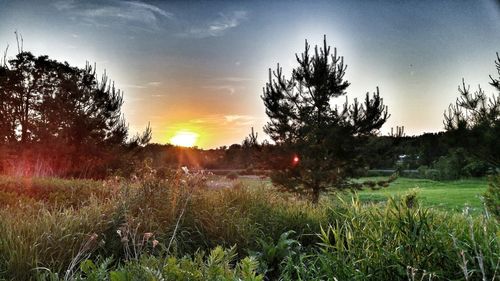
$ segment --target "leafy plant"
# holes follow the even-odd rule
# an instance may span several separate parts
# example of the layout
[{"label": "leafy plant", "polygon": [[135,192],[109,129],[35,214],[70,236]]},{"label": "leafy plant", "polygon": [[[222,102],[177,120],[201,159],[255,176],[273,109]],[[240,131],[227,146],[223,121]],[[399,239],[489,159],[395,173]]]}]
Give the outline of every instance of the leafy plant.
[{"label": "leafy plant", "polygon": [[258,239],[259,241],[260,251],[256,252],[251,252],[252,255],[256,256],[261,266],[260,270],[266,274],[266,276],[272,280],[278,277],[281,269],[281,265],[284,261],[286,257],[291,257],[298,254],[301,248],[301,244],[296,240],[288,237],[296,233],[292,230],[290,230],[281,234],[279,238],[276,242],[269,242],[263,239]]}]

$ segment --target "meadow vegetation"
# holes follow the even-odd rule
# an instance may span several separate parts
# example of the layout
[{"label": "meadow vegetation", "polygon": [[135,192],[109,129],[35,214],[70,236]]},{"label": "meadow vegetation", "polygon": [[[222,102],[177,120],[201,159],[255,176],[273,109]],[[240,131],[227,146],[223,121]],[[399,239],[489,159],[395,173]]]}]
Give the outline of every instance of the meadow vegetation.
[{"label": "meadow vegetation", "polygon": [[[456,212],[460,212],[467,207],[474,213],[480,213],[484,211],[484,203],[482,197],[488,186],[488,181],[484,178],[474,178],[458,180],[444,181],[438,181],[427,179],[399,178],[388,187],[377,190],[366,189],[358,193],[361,201],[371,201],[375,202],[386,201],[388,197],[397,195],[402,196],[410,192],[415,192],[423,205],[427,207],[437,208],[443,210]],[[377,182],[378,178],[371,178],[373,180]]]},{"label": "meadow vegetation", "polygon": [[[130,136],[121,112],[124,97],[105,74],[100,80],[90,65],[82,69],[19,49],[15,58],[0,62],[0,175],[0,195],[0,280],[332,280],[500,280],[500,177],[499,173],[500,100],[500,55],[495,63],[499,78],[489,77],[497,93],[488,97],[480,87],[474,94],[465,83],[459,89],[459,97],[444,115],[446,132],[405,138],[403,128],[388,136],[379,136],[379,130],[389,116],[378,90],[363,101],[334,107],[329,100],[345,95],[350,82],[344,81],[345,66],[342,58],[326,44],[326,40],[310,54],[307,40],[304,53],[296,58],[299,65],[287,79],[279,66],[270,76],[262,97],[270,121],[263,129],[275,143],[258,142],[254,130],[243,143],[209,150],[149,144],[152,132],[149,125],[142,134]],[[389,177],[356,179],[374,168],[394,174]],[[187,166],[197,169],[225,169],[230,172],[224,176],[188,171]],[[242,180],[243,175],[252,174],[256,180],[256,170],[265,181]],[[418,175],[418,179],[396,178],[406,172]],[[490,175],[489,184],[483,177]]]},{"label": "meadow vegetation", "polygon": [[290,194],[278,193],[268,186],[231,181],[233,188],[210,188],[209,183],[215,180],[229,180],[211,175],[180,172],[159,179],[152,170],[133,180],[113,178],[106,181],[66,180],[51,178],[19,178],[1,177],[0,182],[2,203],[0,209],[0,279],[13,280],[371,280],[498,280],[500,258],[499,225],[495,218],[477,214],[450,212],[426,208],[412,192],[401,194],[380,203],[364,202],[356,196],[348,200],[333,196],[324,196],[316,205]]}]

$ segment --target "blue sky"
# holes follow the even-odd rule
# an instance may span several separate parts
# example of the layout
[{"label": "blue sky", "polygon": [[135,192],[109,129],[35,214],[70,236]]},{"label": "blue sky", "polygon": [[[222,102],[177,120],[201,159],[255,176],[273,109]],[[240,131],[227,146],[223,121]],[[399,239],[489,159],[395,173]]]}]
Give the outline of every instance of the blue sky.
[{"label": "blue sky", "polygon": [[346,78],[351,82],[348,92],[349,99],[362,96],[378,86],[392,116],[381,131],[386,134],[392,127],[404,125],[408,135],[442,130],[442,113],[457,96],[457,87],[463,78],[475,88],[479,83],[491,94],[491,88],[486,85],[489,74],[494,74],[495,52],[500,52],[500,3],[492,0],[464,1],[158,1],[121,1],[115,0],[93,1],[14,1],[0,0],[0,48],[10,45],[9,57],[16,54],[15,29],[24,36],[24,49],[39,55],[45,54],[77,66],[84,66],[86,61],[95,62],[100,71],[105,70],[124,93],[124,113],[132,131],[140,130],[151,121],[154,141],[164,143],[179,130],[191,130],[199,134],[198,145],[209,148],[241,142],[253,125],[259,132],[267,120],[260,96],[270,68],[279,62],[288,74],[295,65],[295,54],[303,51],[305,38],[313,45],[322,43],[323,34],[331,46],[335,47],[348,65]]}]

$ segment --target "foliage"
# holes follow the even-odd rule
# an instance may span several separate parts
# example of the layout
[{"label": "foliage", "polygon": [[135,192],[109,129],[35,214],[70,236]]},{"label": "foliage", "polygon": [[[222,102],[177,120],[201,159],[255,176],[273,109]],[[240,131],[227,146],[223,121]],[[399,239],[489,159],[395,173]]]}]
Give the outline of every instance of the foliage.
[{"label": "foliage", "polygon": [[489,212],[499,220],[500,220],[500,174],[495,175],[490,177],[489,186],[486,192],[485,191],[484,198],[485,204]]},{"label": "foliage", "polygon": [[459,179],[464,173],[463,169],[466,165],[466,160],[465,151],[462,149],[458,149],[450,152],[449,155],[440,157],[439,160],[434,163],[434,167],[438,172],[438,178],[444,180]]},{"label": "foliage", "polygon": [[[263,281],[263,276],[256,273],[258,263],[253,257],[247,257],[238,261],[235,261],[236,256],[234,247],[229,249],[224,249],[220,247],[215,247],[207,256],[202,252],[195,253],[194,257],[185,256],[181,258],[171,256],[161,259],[157,257],[151,256],[144,257],[139,260],[129,261],[115,268],[112,265],[112,260],[108,258],[103,260],[96,264],[91,260],[85,260],[81,263],[79,272],[69,278],[76,281],[100,281],[104,280],[115,281],[140,280],[191,280],[195,281],[212,280],[222,280],[232,281],[236,280],[247,281]],[[41,273],[39,279],[43,280],[64,280],[56,273]]]},{"label": "foliage", "polygon": [[227,174],[226,177],[227,178],[231,180],[235,180],[238,179],[239,175],[239,174],[235,172],[231,172]]},{"label": "foliage", "polygon": [[466,86],[463,80],[462,86],[458,88],[460,96],[455,103],[450,105],[447,112],[444,115],[444,121],[445,129],[451,132],[455,140],[457,146],[465,147],[474,156],[495,166],[499,167],[500,151],[498,144],[498,140],[500,137],[500,57],[497,52],[497,61],[495,62],[499,78],[490,77],[491,80],[490,85],[494,87],[497,93],[488,98],[484,91],[480,86],[476,92],[472,93],[469,86]]},{"label": "foliage", "polygon": [[477,177],[486,175],[489,170],[491,166],[484,162],[474,157],[469,156],[466,150],[462,148],[452,149],[446,156],[441,157],[434,163],[434,167],[437,171],[437,179],[444,180],[450,180],[457,179],[465,177]]},{"label": "foliage", "polygon": [[280,273],[281,264],[286,257],[292,256],[297,254],[301,250],[301,246],[300,242],[296,240],[289,237],[294,234],[293,230],[282,233],[276,243],[267,241],[263,239],[259,239],[259,251],[252,253],[257,259],[260,263],[262,272],[266,273],[266,277],[272,280],[277,279]]},{"label": "foliage", "polygon": [[[497,252],[500,245],[495,233],[499,228],[494,222],[468,217],[450,216],[417,207],[408,208],[408,198],[394,199],[389,201],[385,208],[377,209],[363,207],[355,200],[350,204],[341,206],[332,211],[337,220],[325,228],[318,234],[321,240],[314,254],[303,253],[283,269],[284,280],[403,280],[439,280],[455,280],[464,278],[461,268],[467,265],[467,280],[489,280],[493,277],[500,257]],[[456,225],[460,222],[461,226]]]},{"label": "foliage", "polygon": [[348,188],[347,180],[354,175],[354,170],[360,166],[359,146],[367,137],[375,133],[384,124],[388,117],[387,109],[377,91],[371,99],[368,93],[363,104],[355,99],[353,104],[345,103],[342,107],[333,106],[331,100],[345,95],[349,84],[344,78],[346,68],[342,57],[338,56],[335,48],[332,55],[325,36],[323,48],[315,47],[314,54],[309,53],[310,47],[306,40],[304,54],[295,56],[299,65],[294,69],[290,79],[286,79],[280,66],[273,72],[269,71],[269,81],[265,86],[262,98],[266,109],[266,113],[270,119],[264,130],[278,146],[273,167],[277,174],[272,178],[274,183],[285,189],[311,194],[313,202],[317,202],[320,192],[332,188]]},{"label": "foliage", "polygon": [[[46,56],[35,56],[29,52],[21,51],[5,65],[0,66],[0,144],[10,150],[8,159],[3,159],[3,172],[20,175],[36,175],[93,176],[102,175],[108,167],[113,154],[118,153],[117,149],[126,144],[128,128],[121,114],[122,94],[109,80],[105,73],[99,81],[94,68],[88,64],[83,68],[72,67],[67,62],[63,63],[50,59]],[[142,136],[136,136],[127,144],[129,148],[147,143],[152,135],[149,127]]]},{"label": "foliage", "polygon": [[[147,247],[142,247],[142,254],[154,254],[169,253],[175,255],[191,254],[199,250],[208,250],[220,245],[228,248],[236,244],[239,257],[258,246],[257,239],[277,239],[283,232],[293,229],[299,236],[314,233],[326,218],[324,210],[314,208],[305,202],[291,202],[272,191],[264,191],[264,187],[208,190],[204,185],[207,175],[181,172],[167,179],[157,179],[153,177],[139,177],[138,181],[132,182],[114,178],[108,181],[54,180],[47,181],[46,192],[51,197],[57,197],[73,186],[85,186],[86,182],[90,191],[74,192],[76,202],[80,193],[82,204],[68,205],[34,196],[29,197],[9,192],[9,205],[0,205],[0,279],[28,280],[34,275],[33,268],[48,268],[57,273],[62,273],[70,266],[84,244],[96,233],[97,247],[85,252],[83,256],[89,255],[92,260],[96,257],[114,257],[114,264],[135,257],[135,252],[141,252],[140,245],[146,233],[151,233],[165,248],[152,250],[151,238]],[[3,178],[7,185],[21,189],[20,185],[10,185],[18,179]],[[32,179],[39,186],[43,179]],[[99,194],[101,189],[113,192]],[[312,244],[315,240],[308,240],[304,244]],[[54,182],[54,188],[50,188],[50,181]]]},{"label": "foliage", "polygon": [[[157,179],[147,171],[134,182],[117,179],[108,180],[104,186],[116,192],[84,196],[91,196],[87,203],[73,206],[21,195],[8,206],[0,205],[0,279],[15,280],[79,280],[160,280],[233,280],[300,280],[367,280],[398,280],[432,275],[432,280],[464,279],[464,271],[470,280],[492,277],[499,260],[500,249],[497,234],[500,230],[496,220],[478,215],[447,213],[427,208],[419,197],[425,194],[422,190],[391,199],[385,204],[363,204],[355,197],[351,201],[335,198],[314,205],[297,197],[276,192],[264,186],[245,187],[240,183],[233,188],[212,190],[205,187],[208,175],[181,171],[166,179]],[[103,187],[103,181],[58,181],[50,179],[55,184],[88,188],[94,185]],[[64,192],[62,188],[48,189],[55,193]],[[384,189],[376,192],[388,192]]]}]

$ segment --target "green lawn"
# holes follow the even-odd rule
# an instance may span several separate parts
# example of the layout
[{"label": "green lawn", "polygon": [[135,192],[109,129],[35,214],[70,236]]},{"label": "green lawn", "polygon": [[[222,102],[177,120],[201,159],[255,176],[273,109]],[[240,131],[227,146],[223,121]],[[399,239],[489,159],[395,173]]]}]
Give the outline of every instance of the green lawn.
[{"label": "green lawn", "polygon": [[[399,195],[403,195],[413,189],[417,190],[419,200],[425,206],[438,208],[455,211],[462,211],[466,205],[472,208],[472,212],[480,212],[484,209],[480,198],[487,188],[488,184],[487,179],[471,179],[451,181],[436,181],[425,179],[398,178],[395,182],[391,183],[389,187],[378,190],[371,190],[369,189],[359,192],[359,196],[362,201],[385,201],[388,196]],[[378,178],[367,178],[371,180],[375,180]]]},{"label": "green lawn", "polygon": [[[425,179],[399,178],[388,187],[377,190],[365,189],[359,193],[359,198],[364,202],[381,202],[386,201],[389,196],[404,195],[414,188],[417,192],[418,199],[424,206],[437,208],[450,211],[462,212],[466,205],[470,207],[473,213],[480,213],[483,209],[483,205],[480,197],[485,191],[488,185],[487,179],[470,179],[451,181],[437,181]],[[239,179],[249,186],[263,184],[270,185],[270,180],[250,179]],[[375,181],[387,179],[382,177],[361,178],[359,181],[371,180]]]}]

